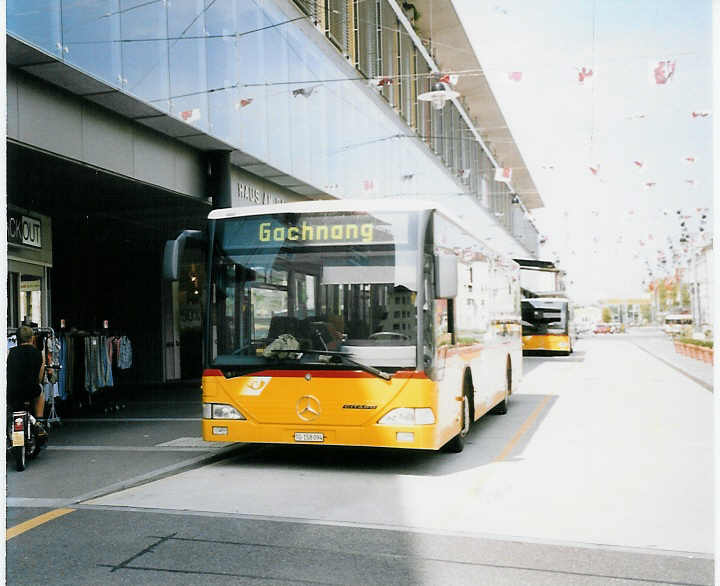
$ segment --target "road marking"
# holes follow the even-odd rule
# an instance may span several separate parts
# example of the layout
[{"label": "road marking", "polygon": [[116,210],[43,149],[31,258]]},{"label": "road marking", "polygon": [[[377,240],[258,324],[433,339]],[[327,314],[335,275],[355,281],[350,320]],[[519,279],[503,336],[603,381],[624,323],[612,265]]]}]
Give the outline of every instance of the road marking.
[{"label": "road marking", "polygon": [[526,420],[515,435],[505,447],[499,455],[492,462],[500,462],[507,458],[520,439],[528,430],[542,411],[547,403],[548,403],[551,397],[549,394],[536,409],[531,414]]},{"label": "road marking", "polygon": [[6,532],[6,541],[38,526],[59,517],[75,511],[77,509],[67,508],[59,508],[43,514],[10,528]]}]

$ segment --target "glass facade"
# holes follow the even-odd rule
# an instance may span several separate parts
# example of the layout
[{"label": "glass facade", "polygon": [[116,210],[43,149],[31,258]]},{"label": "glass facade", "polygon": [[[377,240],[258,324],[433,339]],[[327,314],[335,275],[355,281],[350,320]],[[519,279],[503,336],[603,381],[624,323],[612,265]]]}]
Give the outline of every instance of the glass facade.
[{"label": "glass facade", "polygon": [[[492,166],[454,105],[448,103],[442,111],[431,110],[429,103],[418,101],[417,96],[431,88],[430,67],[387,0],[266,0],[260,3],[233,0],[7,0],[7,32],[108,83],[315,187],[341,197],[368,197],[405,193],[424,195],[471,193],[494,213],[509,230],[513,230],[509,189],[491,179]],[[391,108],[383,108],[373,96],[364,78],[387,78],[377,90]],[[428,162],[427,144],[452,174]],[[327,56],[328,43],[317,42],[323,34],[338,51],[338,60]],[[418,179],[411,186],[409,176]]]}]

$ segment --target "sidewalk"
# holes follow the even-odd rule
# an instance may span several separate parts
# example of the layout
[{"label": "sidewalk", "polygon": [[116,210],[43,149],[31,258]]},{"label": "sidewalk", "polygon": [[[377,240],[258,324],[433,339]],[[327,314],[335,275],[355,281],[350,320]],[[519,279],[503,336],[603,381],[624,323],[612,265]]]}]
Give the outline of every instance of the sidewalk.
[{"label": "sidewalk", "polygon": [[714,370],[712,365],[675,352],[673,340],[669,337],[655,337],[633,336],[628,339],[641,348],[692,378],[710,390],[713,390],[714,380]]},{"label": "sidewalk", "polygon": [[36,514],[37,509],[71,505],[95,495],[145,482],[154,478],[199,466],[223,456],[229,450],[238,449],[241,444],[203,442],[201,435],[202,400],[199,380],[169,385],[141,385],[125,388],[118,395],[120,409],[106,413],[102,409],[86,408],[67,415],[60,414],[60,422],[51,424],[49,444],[28,466],[24,472],[16,472],[14,462],[8,461],[6,469],[8,520],[9,525]]}]

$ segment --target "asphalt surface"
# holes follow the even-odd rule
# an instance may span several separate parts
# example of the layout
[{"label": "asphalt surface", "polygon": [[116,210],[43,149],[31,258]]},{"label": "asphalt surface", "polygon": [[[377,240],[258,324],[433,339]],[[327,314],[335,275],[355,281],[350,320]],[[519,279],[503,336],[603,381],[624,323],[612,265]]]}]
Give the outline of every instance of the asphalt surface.
[{"label": "asphalt surface", "polygon": [[[459,458],[412,452],[371,450],[331,448],[319,452],[277,447],[205,444],[199,437],[200,393],[196,383],[186,387],[161,388],[130,397],[122,410],[96,416],[67,418],[51,429],[51,445],[21,473],[7,466],[7,584],[463,584],[565,584],[572,585],[637,584],[713,584],[713,558],[706,552],[618,546],[528,536],[526,532],[495,534],[471,527],[464,530],[392,526],[388,523],[353,523],[265,514],[248,500],[280,489],[272,482],[286,482],[288,507],[295,507],[318,470],[341,478],[380,469],[389,476],[396,467],[422,480],[421,487],[435,479],[491,465],[491,460],[470,462],[473,452],[467,449]],[[643,330],[620,336],[592,336],[592,347],[626,341],[638,346],[650,359],[672,364],[678,375],[712,384],[712,369],[682,363],[668,349],[667,341],[655,331]],[[468,442],[482,442],[490,453],[499,453],[512,434],[500,433],[497,421],[515,430],[546,399],[541,395],[518,395],[510,420],[491,419],[474,427]],[[526,371],[562,372],[563,365],[581,364],[589,355],[582,351],[557,363],[551,357],[526,360]],[[198,490],[217,502],[198,502],[186,493],[187,505],[173,506],[167,484],[195,474],[194,485],[177,483],[178,491]],[[362,497],[338,481],[318,503],[344,502],[351,505]],[[504,466],[511,465],[544,423],[541,415],[516,443]],[[135,490],[146,496],[120,506],[102,504]],[[384,493],[373,477],[367,474],[365,493]],[[223,497],[236,500],[234,513],[220,510]],[[268,474],[272,467],[285,472],[286,476]],[[45,513],[59,516],[41,522]],[[554,399],[550,397],[545,407],[551,409]],[[411,506],[423,508],[422,499]],[[514,514],[500,510],[500,517]]]}]

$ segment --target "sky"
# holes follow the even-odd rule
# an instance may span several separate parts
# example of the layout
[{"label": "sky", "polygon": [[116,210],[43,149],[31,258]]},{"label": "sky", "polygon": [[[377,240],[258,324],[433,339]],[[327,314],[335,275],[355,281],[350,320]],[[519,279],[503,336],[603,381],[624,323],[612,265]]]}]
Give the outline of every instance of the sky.
[{"label": "sky", "polygon": [[[712,88],[712,0],[665,1],[654,0],[452,0],[545,206],[531,212],[541,234],[540,258],[557,261],[566,272],[570,296],[578,303],[592,303],[601,299],[647,297],[647,284],[654,279],[675,274],[677,268],[686,267],[692,248],[710,240],[713,225]],[[681,242],[684,221],[689,242]]]}]

